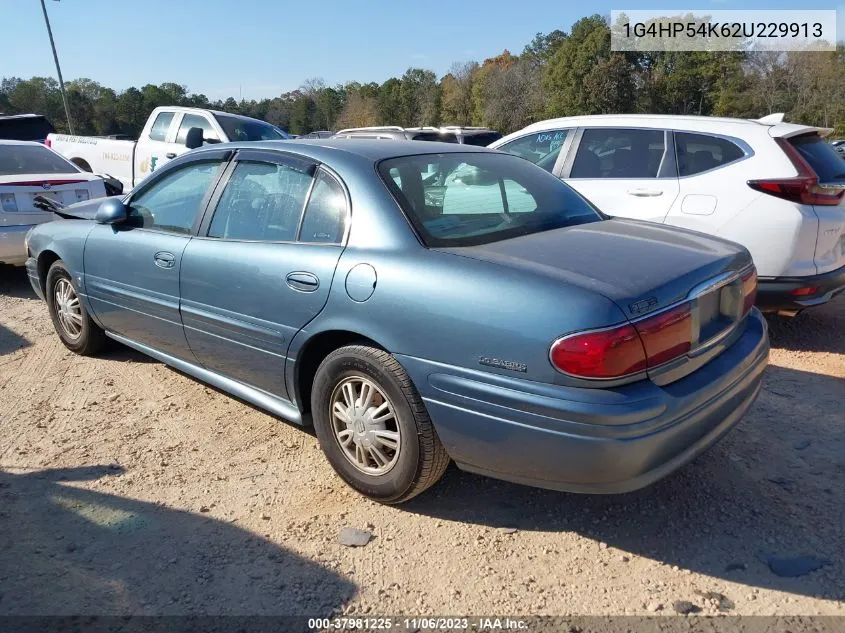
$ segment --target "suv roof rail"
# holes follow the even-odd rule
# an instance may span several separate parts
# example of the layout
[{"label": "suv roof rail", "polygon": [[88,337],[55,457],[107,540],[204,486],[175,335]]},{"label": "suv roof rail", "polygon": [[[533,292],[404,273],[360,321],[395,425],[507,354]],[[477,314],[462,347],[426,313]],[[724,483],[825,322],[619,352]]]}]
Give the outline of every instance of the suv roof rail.
[{"label": "suv roof rail", "polygon": [[475,126],[453,125],[447,125],[445,126],[441,126],[441,129],[450,129],[473,130],[487,130],[492,131],[492,128],[484,126]]},{"label": "suv roof rail", "polygon": [[396,126],[384,125],[382,126],[376,126],[362,127],[348,128],[339,130],[336,134],[346,133],[360,131],[375,131],[384,130],[405,131],[401,126]]}]

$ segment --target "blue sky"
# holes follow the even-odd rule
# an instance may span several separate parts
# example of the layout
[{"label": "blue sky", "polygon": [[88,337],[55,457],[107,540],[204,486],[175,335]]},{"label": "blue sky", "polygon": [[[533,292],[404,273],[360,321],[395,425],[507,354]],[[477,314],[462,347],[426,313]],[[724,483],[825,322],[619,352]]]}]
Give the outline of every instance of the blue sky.
[{"label": "blue sky", "polygon": [[[517,54],[537,31],[568,30],[573,22],[589,13],[609,14],[611,9],[838,9],[838,39],[845,39],[845,6],[842,1],[772,0],[697,0],[686,5],[675,1],[569,3],[561,0],[431,0],[408,2],[373,0],[146,0],[142,3],[123,0],[46,0],[65,79],[88,77],[115,89],[169,81],[185,84],[191,92],[201,92],[212,98],[263,98],[296,88],[308,77],[322,77],[331,85],[352,80],[381,82],[391,76],[399,76],[410,66],[425,67],[442,76],[454,61],[481,60],[508,49]],[[3,15],[1,76],[55,76],[55,71],[39,0],[0,0]]]}]

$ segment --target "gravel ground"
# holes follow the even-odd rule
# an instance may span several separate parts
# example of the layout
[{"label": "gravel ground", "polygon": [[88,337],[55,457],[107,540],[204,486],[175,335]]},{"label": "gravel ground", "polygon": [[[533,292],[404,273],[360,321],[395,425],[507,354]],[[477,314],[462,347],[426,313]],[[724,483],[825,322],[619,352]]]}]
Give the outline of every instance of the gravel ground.
[{"label": "gravel ground", "polygon": [[[773,351],[763,392],[748,415],[726,439],[686,468],[648,489],[622,496],[580,496],[527,488],[467,474],[452,467],[438,486],[402,507],[384,507],[351,492],[330,470],[313,434],[279,420],[129,350],[118,348],[98,359],[70,354],[54,335],[45,306],[32,295],[22,270],[0,269],[0,614],[361,614],[446,615],[723,613],[746,614],[845,614],[845,298],[789,321],[771,320]],[[374,535],[364,547],[343,547],[337,539],[346,526]]]}]

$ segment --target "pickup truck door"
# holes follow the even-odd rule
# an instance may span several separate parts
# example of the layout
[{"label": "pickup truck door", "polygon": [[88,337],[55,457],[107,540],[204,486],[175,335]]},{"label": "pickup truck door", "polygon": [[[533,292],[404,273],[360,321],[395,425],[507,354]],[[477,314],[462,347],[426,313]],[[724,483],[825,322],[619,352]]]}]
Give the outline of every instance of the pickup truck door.
[{"label": "pickup truck door", "polygon": [[603,128],[579,128],[560,175],[568,184],[608,215],[663,223],[678,194],[679,188],[674,151],[670,132],[660,129],[622,128]]},{"label": "pickup truck door", "polygon": [[133,187],[137,185],[157,169],[161,168],[169,159],[167,155],[171,153],[172,141],[176,133],[177,113],[172,111],[162,111],[157,114],[155,119],[144,129],[136,144],[134,160],[134,174]]},{"label": "pickup truck door", "polygon": [[327,300],[336,265],[341,254],[348,214],[348,197],[339,180],[307,158],[243,149],[230,165],[217,190],[198,234],[188,245],[182,257],[181,286],[181,312],[187,340],[198,361],[208,369],[281,398],[288,398],[284,377],[287,350],[292,337],[321,311]]},{"label": "pickup truck door", "polygon": [[221,150],[203,155],[201,160],[190,161],[153,176],[134,191],[128,200],[129,219],[120,225],[96,225],[88,236],[84,252],[85,287],[95,316],[106,330],[175,357],[195,362],[186,342],[179,312],[179,283],[183,254],[199,224],[203,210],[220,175],[229,152]]}]

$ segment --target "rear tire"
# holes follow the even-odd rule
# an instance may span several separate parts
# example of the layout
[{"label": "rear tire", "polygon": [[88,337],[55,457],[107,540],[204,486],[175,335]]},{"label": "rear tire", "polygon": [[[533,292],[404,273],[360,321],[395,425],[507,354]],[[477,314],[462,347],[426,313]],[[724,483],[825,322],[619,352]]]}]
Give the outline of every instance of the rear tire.
[{"label": "rear tire", "polygon": [[322,449],[333,468],[347,484],[362,494],[378,502],[392,504],[404,502],[426,490],[440,479],[448,466],[450,459],[438,437],[422,401],[410,378],[393,356],[380,349],[364,345],[352,345],[335,350],[324,359],[316,373],[311,396],[312,415],[316,433]]},{"label": "rear tire", "polygon": [[70,350],[81,355],[94,355],[103,349],[107,340],[104,332],[90,317],[78,294],[77,287],[65,264],[60,259],[52,264],[47,274],[45,294],[49,312],[55,329],[63,344]]}]

